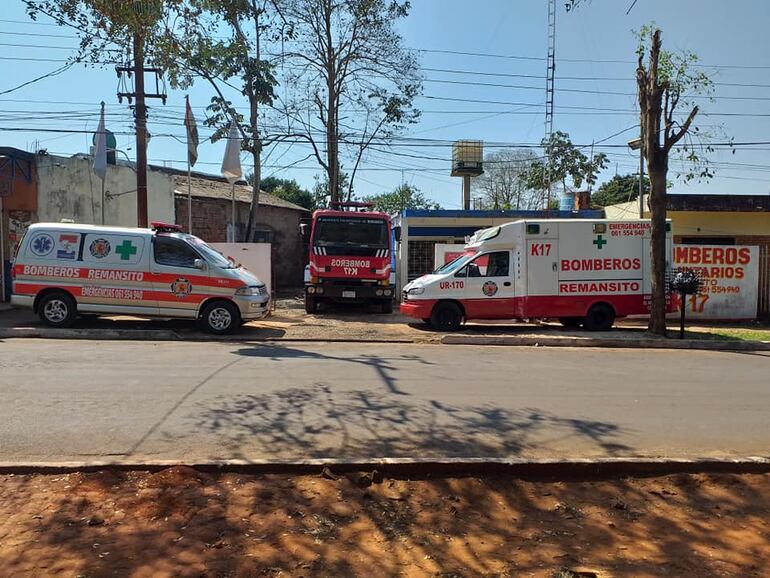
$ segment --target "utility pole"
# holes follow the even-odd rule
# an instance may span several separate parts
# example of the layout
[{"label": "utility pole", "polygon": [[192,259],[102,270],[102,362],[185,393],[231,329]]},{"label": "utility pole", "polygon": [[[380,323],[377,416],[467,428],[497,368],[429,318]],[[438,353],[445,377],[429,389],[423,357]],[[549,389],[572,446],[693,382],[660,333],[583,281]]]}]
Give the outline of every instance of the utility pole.
[{"label": "utility pole", "polygon": [[[153,67],[145,67],[144,56],[144,36],[136,32],[133,37],[133,65],[117,66],[116,70],[119,80],[119,89],[117,96],[120,104],[126,97],[130,105],[136,98],[136,104],[134,108],[136,133],[137,224],[138,228],[148,228],[147,154],[147,113],[146,98],[152,98],[161,99],[165,105],[167,97],[165,89],[161,90],[161,70]],[[152,72],[155,76],[155,93],[145,93],[145,72]],[[133,91],[127,87],[124,74],[129,78],[134,77]]]},{"label": "utility pole", "polygon": [[[548,39],[547,62],[546,92],[545,136],[546,142],[549,142],[553,131],[553,118],[555,89],[554,85],[555,81],[555,52],[556,30],[556,5],[555,0],[548,0]],[[552,176],[552,152],[550,144],[546,150],[547,162],[547,167],[544,175],[545,179],[544,187],[545,209],[547,210],[550,205],[552,186],[551,182]]]},{"label": "utility pole", "polygon": [[141,228],[148,228],[147,173],[147,123],[145,99],[144,74],[144,54],[143,39],[140,34],[134,34],[134,67],[136,74],[135,88],[136,98],[136,105],[135,112],[136,118],[137,198],[137,226]]}]

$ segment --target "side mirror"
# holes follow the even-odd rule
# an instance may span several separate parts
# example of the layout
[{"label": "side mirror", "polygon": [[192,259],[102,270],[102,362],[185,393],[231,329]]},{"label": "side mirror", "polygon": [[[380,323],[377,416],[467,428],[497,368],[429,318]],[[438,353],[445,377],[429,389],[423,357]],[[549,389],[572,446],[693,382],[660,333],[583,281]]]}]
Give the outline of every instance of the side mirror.
[{"label": "side mirror", "polygon": [[203,259],[197,258],[199,259],[195,259],[193,263],[193,267],[200,270],[204,270],[206,267],[205,261]]},{"label": "side mirror", "polygon": [[395,241],[397,242],[401,242],[401,227],[398,227],[394,229],[394,233]]}]

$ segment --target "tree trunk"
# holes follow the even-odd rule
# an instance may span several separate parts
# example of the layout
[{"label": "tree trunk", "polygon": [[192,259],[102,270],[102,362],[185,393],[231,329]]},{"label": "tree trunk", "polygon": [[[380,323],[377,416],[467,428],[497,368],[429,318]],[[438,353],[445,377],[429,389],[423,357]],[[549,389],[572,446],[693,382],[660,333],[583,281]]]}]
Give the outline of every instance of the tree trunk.
[{"label": "tree trunk", "polygon": [[654,334],[664,336],[666,335],[666,267],[667,263],[666,240],[666,187],[667,165],[665,155],[658,150],[647,164],[651,183],[650,199],[651,221],[651,259],[652,269],[651,273],[652,291],[651,309],[648,327],[648,331]]}]

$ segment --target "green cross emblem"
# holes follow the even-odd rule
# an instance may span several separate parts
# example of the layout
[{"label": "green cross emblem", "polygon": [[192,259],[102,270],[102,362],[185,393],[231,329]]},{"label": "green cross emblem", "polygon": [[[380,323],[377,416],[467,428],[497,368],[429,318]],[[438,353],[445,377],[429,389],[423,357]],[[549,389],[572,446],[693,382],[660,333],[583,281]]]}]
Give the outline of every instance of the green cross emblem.
[{"label": "green cross emblem", "polygon": [[603,237],[600,233],[595,240],[594,239],[593,244],[597,245],[597,247],[600,251],[603,247],[603,245],[607,244],[607,240],[603,239]]},{"label": "green cross emblem", "polygon": [[134,246],[130,240],[124,240],[121,245],[119,245],[115,248],[115,252],[121,256],[121,260],[130,260],[131,256],[137,253],[137,247]]}]

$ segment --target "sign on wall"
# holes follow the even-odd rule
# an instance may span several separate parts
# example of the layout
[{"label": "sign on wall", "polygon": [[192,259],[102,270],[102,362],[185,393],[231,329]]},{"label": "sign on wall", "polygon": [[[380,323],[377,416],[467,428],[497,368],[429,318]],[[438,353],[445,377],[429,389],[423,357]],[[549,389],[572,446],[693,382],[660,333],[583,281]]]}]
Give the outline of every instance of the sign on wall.
[{"label": "sign on wall", "polygon": [[434,270],[447,263],[448,263],[464,253],[464,245],[460,244],[447,244],[437,243],[434,247]]},{"label": "sign on wall", "polygon": [[[706,319],[754,319],[757,313],[759,248],[755,246],[674,245],[673,263],[676,270],[692,269],[698,273],[701,279],[701,289],[698,295],[687,296],[685,301],[687,317]],[[673,295],[674,300],[678,300],[679,296]]]}]

